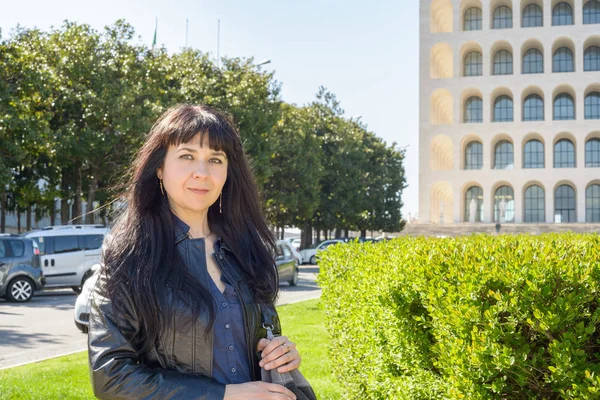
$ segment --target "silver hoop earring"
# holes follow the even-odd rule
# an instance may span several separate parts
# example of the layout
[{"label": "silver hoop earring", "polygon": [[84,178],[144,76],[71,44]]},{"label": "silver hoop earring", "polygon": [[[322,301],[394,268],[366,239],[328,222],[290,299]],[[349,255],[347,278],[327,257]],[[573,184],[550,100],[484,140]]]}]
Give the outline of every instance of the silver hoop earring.
[{"label": "silver hoop earring", "polygon": [[164,198],[165,196],[164,189],[162,179],[159,179],[160,189],[163,196]]},{"label": "silver hoop earring", "polygon": [[220,210],[221,215],[222,213],[222,193],[221,191],[220,198],[220,205],[219,203]]}]

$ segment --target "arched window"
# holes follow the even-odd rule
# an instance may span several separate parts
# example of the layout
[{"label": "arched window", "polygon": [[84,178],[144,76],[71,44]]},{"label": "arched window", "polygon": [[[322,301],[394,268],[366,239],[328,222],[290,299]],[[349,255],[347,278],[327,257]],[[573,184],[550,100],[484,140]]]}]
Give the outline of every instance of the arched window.
[{"label": "arched window", "polygon": [[507,6],[500,6],[495,9],[493,17],[493,29],[503,29],[512,28],[512,10]]},{"label": "arched window", "polygon": [[585,151],[585,166],[589,168],[595,168],[600,167],[600,139],[596,138],[592,138],[586,142]]},{"label": "arched window", "polygon": [[585,104],[584,115],[585,119],[600,119],[600,92],[595,91],[588,94],[585,98]]},{"label": "arched window", "polygon": [[501,211],[504,207],[504,222],[514,222],[514,194],[513,189],[508,186],[500,186],[496,191],[494,197],[494,221],[498,222],[501,221]]},{"label": "arched window", "polygon": [[554,168],[575,168],[576,164],[575,149],[573,143],[568,139],[561,139],[555,144],[554,149]]},{"label": "arched window", "polygon": [[596,0],[591,0],[584,4],[583,13],[583,24],[600,24],[600,1]]},{"label": "arched window", "polygon": [[483,189],[477,186],[471,186],[465,193],[465,209],[464,218],[465,222],[470,222],[471,200],[475,200],[476,207],[475,208],[474,218],[477,223],[483,221]]},{"label": "arched window", "polygon": [[525,99],[523,107],[523,121],[544,121],[544,104],[543,100],[540,95],[534,94],[529,94]]},{"label": "arched window", "polygon": [[465,101],[464,123],[479,123],[483,122],[483,104],[482,99],[476,96],[472,96]]},{"label": "arched window", "polygon": [[464,59],[464,76],[482,76],[482,54],[476,51],[472,51],[467,54]]},{"label": "arched window", "polygon": [[514,167],[514,159],[513,144],[506,140],[502,140],[496,144],[495,148],[494,165],[494,169],[499,170],[505,170],[510,169],[511,171]]},{"label": "arched window", "polygon": [[466,31],[482,30],[482,10],[476,7],[471,7],[465,11],[464,18],[463,26],[463,30]]},{"label": "arched window", "polygon": [[560,2],[554,6],[552,13],[552,26],[569,25],[573,25],[573,10],[570,4],[564,2]]},{"label": "arched window", "polygon": [[555,215],[561,215],[560,222],[576,222],[576,210],[575,191],[571,186],[567,185],[561,185],[556,189],[555,194]]},{"label": "arched window", "polygon": [[513,59],[512,55],[509,51],[505,50],[499,50],[494,56],[494,62],[493,75],[505,75],[513,73]]},{"label": "arched window", "polygon": [[573,98],[567,93],[562,93],[557,95],[554,101],[554,120],[575,120],[575,111]]},{"label": "arched window", "polygon": [[545,222],[545,200],[544,191],[541,187],[536,185],[532,185],[527,188],[525,192],[524,211],[524,222],[535,223],[541,223]]},{"label": "arched window", "polygon": [[593,222],[595,223],[600,222],[600,184],[591,184],[586,190],[586,222]]},{"label": "arched window", "polygon": [[539,5],[535,4],[529,4],[523,9],[522,22],[522,27],[526,28],[527,27],[543,27],[543,13],[542,9]]},{"label": "arched window", "polygon": [[513,100],[509,96],[505,95],[501,95],[495,100],[494,105],[494,122],[509,122],[513,121]]},{"label": "arched window", "polygon": [[482,169],[483,163],[483,146],[481,142],[473,141],[468,143],[465,149],[465,170],[475,170]]},{"label": "arched window", "polygon": [[584,57],[584,71],[600,71],[600,46],[590,46],[585,50]]},{"label": "arched window", "polygon": [[545,164],[544,155],[544,146],[539,140],[533,139],[527,142],[524,147],[524,157],[523,168],[529,168],[527,169],[538,168],[544,168]]},{"label": "arched window", "polygon": [[574,68],[573,55],[572,51],[566,47],[561,47],[554,52],[553,59],[553,72],[557,73],[564,72],[574,72]]},{"label": "arched window", "polygon": [[537,49],[533,48],[526,51],[523,58],[523,73],[528,74],[543,73],[543,56],[541,51]]}]

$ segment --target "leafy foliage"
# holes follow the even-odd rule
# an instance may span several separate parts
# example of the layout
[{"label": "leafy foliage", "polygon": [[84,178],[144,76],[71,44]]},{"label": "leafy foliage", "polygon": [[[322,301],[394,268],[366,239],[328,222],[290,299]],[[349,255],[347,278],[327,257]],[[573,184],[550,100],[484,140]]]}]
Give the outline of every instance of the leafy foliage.
[{"label": "leafy foliage", "polygon": [[600,392],[600,278],[600,239],[597,235],[549,234],[541,236],[479,236],[439,239],[406,237],[379,244],[353,244],[330,247],[320,257],[321,272],[319,279],[323,292],[327,323],[333,338],[331,352],[337,378],[343,383],[349,399],[596,399]]}]

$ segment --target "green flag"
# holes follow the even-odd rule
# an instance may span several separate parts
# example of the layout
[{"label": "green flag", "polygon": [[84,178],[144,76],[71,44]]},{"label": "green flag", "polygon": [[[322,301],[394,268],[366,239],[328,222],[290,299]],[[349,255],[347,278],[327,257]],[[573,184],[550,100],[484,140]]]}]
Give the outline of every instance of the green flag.
[{"label": "green flag", "polygon": [[152,46],[152,48],[153,50],[156,45],[157,39],[157,19],[156,17],[155,29],[153,41]]}]

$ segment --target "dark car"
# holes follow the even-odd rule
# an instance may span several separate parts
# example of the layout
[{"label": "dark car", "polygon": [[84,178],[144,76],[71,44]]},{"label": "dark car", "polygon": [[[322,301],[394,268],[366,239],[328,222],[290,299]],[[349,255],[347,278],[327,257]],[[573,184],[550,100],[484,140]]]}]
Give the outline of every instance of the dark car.
[{"label": "dark car", "polygon": [[279,275],[280,282],[288,282],[292,286],[296,286],[298,281],[298,266],[299,264],[297,258],[293,255],[290,244],[283,241],[281,241],[276,244],[276,250],[275,259]]},{"label": "dark car", "polygon": [[40,256],[40,252],[37,243],[31,239],[21,237],[17,235],[9,234],[0,234],[0,297],[4,297],[13,302],[25,302],[31,300],[35,290],[42,290],[45,284],[45,278],[41,269]]}]

